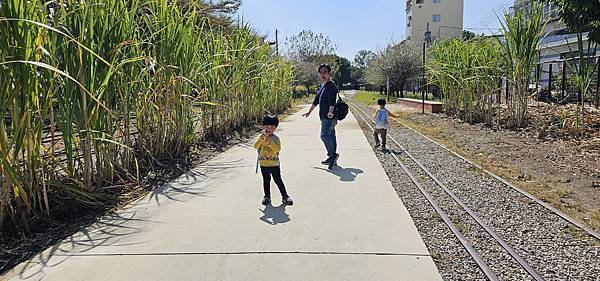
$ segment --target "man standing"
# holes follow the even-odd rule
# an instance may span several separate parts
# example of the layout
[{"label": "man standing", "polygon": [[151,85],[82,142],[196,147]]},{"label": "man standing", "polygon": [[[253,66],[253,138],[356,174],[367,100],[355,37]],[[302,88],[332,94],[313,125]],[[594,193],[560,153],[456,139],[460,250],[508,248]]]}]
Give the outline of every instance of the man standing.
[{"label": "man standing", "polygon": [[327,159],[321,162],[326,165],[331,169],[336,165],[339,157],[337,153],[337,144],[335,132],[335,127],[337,124],[337,119],[335,115],[335,109],[337,94],[337,88],[335,84],[331,79],[331,67],[327,64],[323,64],[318,67],[318,71],[323,84],[317,93],[317,94],[309,111],[302,116],[307,117],[310,115],[317,105],[319,105],[319,115],[321,122],[321,128],[320,137],[324,144],[327,151]]}]

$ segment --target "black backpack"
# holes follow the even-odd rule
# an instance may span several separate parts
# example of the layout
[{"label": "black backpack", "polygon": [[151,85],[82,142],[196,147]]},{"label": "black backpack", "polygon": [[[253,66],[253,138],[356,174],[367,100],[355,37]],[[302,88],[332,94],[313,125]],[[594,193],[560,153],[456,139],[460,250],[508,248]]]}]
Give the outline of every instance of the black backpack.
[{"label": "black backpack", "polygon": [[349,111],[349,107],[345,101],[341,98],[338,90],[338,99],[336,103],[335,108],[336,112],[337,120],[341,121],[341,120],[345,119]]}]

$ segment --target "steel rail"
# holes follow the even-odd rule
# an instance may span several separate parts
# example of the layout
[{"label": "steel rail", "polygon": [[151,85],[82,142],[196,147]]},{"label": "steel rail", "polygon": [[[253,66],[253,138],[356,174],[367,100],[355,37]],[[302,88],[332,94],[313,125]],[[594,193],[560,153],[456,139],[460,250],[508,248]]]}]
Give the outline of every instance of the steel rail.
[{"label": "steel rail", "polygon": [[[489,280],[495,281],[500,280],[494,273],[489,266],[472,246],[464,235],[456,226],[449,217],[439,206],[433,198],[421,185],[416,178],[413,173],[408,170],[408,169],[394,153],[390,154],[400,166],[420,192],[426,199],[432,207],[440,216],[444,222],[470,256],[471,256],[477,265]],[[360,113],[356,112],[360,117],[371,130],[373,130],[373,128],[364,118]],[[357,108],[355,105],[351,104],[351,107]]]},{"label": "steel rail", "polygon": [[402,122],[396,118],[391,118],[396,122],[417,134],[421,136],[442,148],[467,163],[482,171],[497,180],[508,186],[543,207],[547,209],[561,218],[570,223],[576,226],[591,236],[596,238],[600,240],[600,233],[589,227],[575,220],[565,213],[552,206],[545,202],[537,198],[531,194],[514,185],[501,177],[486,169],[479,164],[475,163],[452,150],[446,146],[434,140]]},{"label": "steel rail", "polygon": [[[499,244],[513,259],[519,263],[531,277],[538,281],[544,280],[538,272],[526,261],[503,239],[478,215],[450,190],[414,157],[410,153],[407,149],[402,146],[396,139],[389,135],[390,140],[396,145],[424,172],[449,196],[458,204],[491,236],[496,240]],[[355,105],[353,106],[364,114],[361,118],[366,121],[365,116],[370,116],[363,109]],[[374,120],[370,117],[367,118],[374,122]]]}]

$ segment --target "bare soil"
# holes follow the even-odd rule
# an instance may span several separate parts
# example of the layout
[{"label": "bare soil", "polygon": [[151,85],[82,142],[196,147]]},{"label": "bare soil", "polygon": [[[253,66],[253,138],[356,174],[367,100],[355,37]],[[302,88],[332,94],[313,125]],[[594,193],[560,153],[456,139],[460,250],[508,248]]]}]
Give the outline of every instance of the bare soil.
[{"label": "bare soil", "polygon": [[423,115],[412,110],[395,105],[388,107],[391,111],[399,114],[401,121],[491,171],[546,202],[595,229],[600,231],[600,112],[592,109],[586,112],[587,125],[585,138],[574,132],[573,106],[539,105],[533,104],[530,113],[530,124],[527,128],[516,130],[496,129],[480,124],[472,125],[443,114],[427,114]]}]

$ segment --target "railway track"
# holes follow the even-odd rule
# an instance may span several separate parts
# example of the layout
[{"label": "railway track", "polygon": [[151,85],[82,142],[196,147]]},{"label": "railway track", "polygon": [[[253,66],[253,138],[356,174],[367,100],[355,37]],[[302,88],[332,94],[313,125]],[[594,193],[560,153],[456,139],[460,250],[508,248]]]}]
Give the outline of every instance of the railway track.
[{"label": "railway track", "polygon": [[[488,280],[497,280],[506,279],[506,272],[501,273],[501,278],[493,268],[494,262],[489,253],[485,253],[486,257],[479,252],[473,244],[478,244],[481,249],[481,243],[468,239],[461,229],[465,228],[463,220],[453,220],[446,210],[453,206],[451,213],[461,213],[470,220],[475,221],[481,233],[485,234],[482,238],[498,245],[504,253],[508,255],[514,264],[521,268],[522,275],[527,274],[527,279],[536,280],[547,280],[519,252],[512,247],[510,242],[505,239],[474,210],[440,180],[420,161],[395,138],[392,133],[388,132],[389,143],[399,150],[392,149],[390,155],[426,200],[439,216]],[[369,113],[350,99],[348,102],[355,116],[372,131],[374,121]],[[547,207],[545,203],[540,205],[584,231],[591,236],[597,238],[597,233],[578,223],[573,223],[572,219],[561,213],[553,212],[557,209]],[[461,159],[495,178],[510,187],[515,188],[502,179],[494,175],[460,156],[456,155]],[[539,204],[538,200],[532,196],[517,189],[522,194]],[[432,185],[439,191],[432,192]],[[452,200],[452,204],[446,203],[442,204],[438,202],[447,202]],[[446,147],[441,147],[449,151]]]}]

